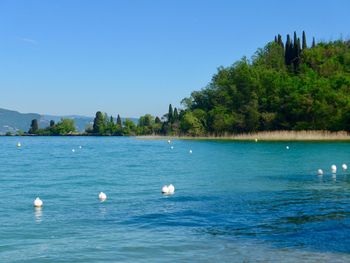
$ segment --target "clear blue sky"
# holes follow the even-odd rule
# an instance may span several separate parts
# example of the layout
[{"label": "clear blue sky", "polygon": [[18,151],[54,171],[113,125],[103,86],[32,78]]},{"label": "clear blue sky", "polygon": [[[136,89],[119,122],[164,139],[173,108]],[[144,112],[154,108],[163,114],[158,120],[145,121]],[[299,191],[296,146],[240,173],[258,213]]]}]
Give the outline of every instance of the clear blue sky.
[{"label": "clear blue sky", "polygon": [[35,0],[0,0],[0,107],[27,112],[34,112],[50,114],[73,114],[92,115],[99,110],[115,115],[119,112],[122,116],[137,117],[145,113],[160,115],[166,112],[169,102],[178,107],[182,98],[189,96],[192,91],[204,88],[220,65],[227,66],[245,55],[250,57],[258,47],[262,47],[278,33],[284,36],[296,30],[300,34],[305,29],[310,42],[312,35],[318,40],[332,40],[340,37],[349,38],[350,32],[350,1],[344,0],[323,1],[309,0],[278,1],[188,0],[151,0],[147,1],[125,0],[61,0],[57,1]]}]

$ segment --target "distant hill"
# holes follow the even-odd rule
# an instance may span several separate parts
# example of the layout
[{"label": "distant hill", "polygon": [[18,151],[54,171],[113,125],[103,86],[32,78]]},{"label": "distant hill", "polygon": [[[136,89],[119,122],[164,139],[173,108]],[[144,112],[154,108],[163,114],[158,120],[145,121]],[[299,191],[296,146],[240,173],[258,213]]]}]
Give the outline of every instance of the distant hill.
[{"label": "distant hill", "polygon": [[[78,131],[80,132],[84,131],[87,126],[92,125],[94,117],[75,115],[60,116],[50,115],[42,115],[35,113],[22,113],[15,111],[0,108],[0,134],[4,134],[8,132],[15,133],[19,131],[28,131],[30,127],[31,121],[34,119],[38,119],[40,128],[44,128],[49,126],[50,120],[54,120],[56,123],[62,119],[60,118],[65,118],[74,119],[75,124]],[[138,118],[128,118],[137,124]],[[123,121],[126,118],[122,118]]]},{"label": "distant hill", "polygon": [[26,131],[29,129],[32,120],[35,119],[39,119],[41,118],[40,114],[32,113],[19,113],[19,112],[0,108],[0,134],[3,134],[7,132],[11,132],[13,133],[19,131],[19,130]]}]

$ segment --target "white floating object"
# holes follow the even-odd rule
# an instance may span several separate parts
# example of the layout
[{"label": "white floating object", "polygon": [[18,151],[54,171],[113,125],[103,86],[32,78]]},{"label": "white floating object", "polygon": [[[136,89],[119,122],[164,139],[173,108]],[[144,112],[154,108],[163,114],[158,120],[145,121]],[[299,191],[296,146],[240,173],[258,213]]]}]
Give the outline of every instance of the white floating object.
[{"label": "white floating object", "polygon": [[318,169],[317,174],[321,176],[323,175],[323,170],[322,169]]},{"label": "white floating object", "polygon": [[189,153],[192,154],[192,150],[189,150]]},{"label": "white floating object", "polygon": [[169,189],[167,185],[164,185],[162,188],[161,192],[163,193],[161,194],[168,194],[169,193]]},{"label": "white floating object", "polygon": [[168,142],[169,145],[171,142],[171,140],[166,141]]},{"label": "white floating object", "polygon": [[75,151],[75,149],[72,149],[73,154]]},{"label": "white floating object", "polygon": [[168,194],[174,194],[175,188],[171,183],[168,187]]},{"label": "white floating object", "polygon": [[43,203],[43,202],[38,196],[34,201],[34,206],[37,207],[42,207]]},{"label": "white floating object", "polygon": [[259,139],[255,138],[255,142],[258,142],[258,140]]},{"label": "white floating object", "polygon": [[107,198],[106,194],[104,192],[100,192],[99,195],[99,200],[102,202],[104,202]]},{"label": "white floating object", "polygon": [[331,168],[332,173],[336,173],[337,169],[336,165],[332,165]]},{"label": "white floating object", "polygon": [[286,146],[286,149],[289,150],[289,146]]},{"label": "white floating object", "polygon": [[169,148],[174,149],[174,147],[172,146]]},{"label": "white floating object", "polygon": [[345,171],[347,170],[347,165],[346,164],[342,164],[342,168],[344,172]]},{"label": "white floating object", "polygon": [[79,149],[82,149],[82,146],[79,146]]},{"label": "white floating object", "polygon": [[17,144],[17,147],[21,147],[21,143],[19,141]]}]

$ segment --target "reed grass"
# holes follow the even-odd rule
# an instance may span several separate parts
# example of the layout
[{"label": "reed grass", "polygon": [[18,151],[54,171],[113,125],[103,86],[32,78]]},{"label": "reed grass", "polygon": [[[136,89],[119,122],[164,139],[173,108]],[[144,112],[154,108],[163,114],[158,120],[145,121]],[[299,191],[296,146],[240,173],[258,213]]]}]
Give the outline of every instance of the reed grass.
[{"label": "reed grass", "polygon": [[280,131],[265,131],[253,133],[231,134],[227,134],[216,136],[215,135],[192,137],[193,136],[139,136],[138,139],[179,139],[202,140],[225,140],[248,141],[255,141],[256,139],[259,141],[350,141],[350,134],[345,131],[340,131],[336,132],[315,130],[289,131],[282,130]]}]

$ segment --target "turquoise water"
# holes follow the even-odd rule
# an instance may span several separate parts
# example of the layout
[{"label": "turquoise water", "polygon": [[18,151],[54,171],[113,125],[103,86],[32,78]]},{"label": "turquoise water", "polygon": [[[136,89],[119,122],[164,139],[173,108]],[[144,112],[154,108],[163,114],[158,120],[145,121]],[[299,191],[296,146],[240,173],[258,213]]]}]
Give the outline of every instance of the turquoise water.
[{"label": "turquoise water", "polygon": [[[181,261],[208,262],[298,262],[350,262],[350,177],[340,169],[341,163],[350,163],[348,143],[274,143],[257,142],[173,141],[174,150],[165,140],[140,140],[133,138],[95,137],[0,137],[0,168],[1,183],[0,214],[0,262],[177,262]],[[175,195],[163,197],[160,192],[162,185],[171,183],[175,185]],[[34,209],[33,201],[38,195],[45,203],[41,210]],[[109,196],[106,202],[100,203],[97,196],[101,190]],[[332,178],[329,167],[333,164],[338,166],[337,178]],[[316,175],[317,168],[323,168],[326,174],[321,178]],[[22,147],[17,148],[16,143],[20,140]]]}]

